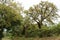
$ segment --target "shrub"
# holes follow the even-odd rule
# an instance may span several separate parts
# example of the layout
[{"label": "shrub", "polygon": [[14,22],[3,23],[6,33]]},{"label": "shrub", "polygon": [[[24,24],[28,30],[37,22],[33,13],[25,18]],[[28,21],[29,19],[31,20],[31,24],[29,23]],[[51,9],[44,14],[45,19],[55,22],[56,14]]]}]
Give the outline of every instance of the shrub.
[{"label": "shrub", "polygon": [[45,28],[37,29],[36,28],[34,29],[30,28],[30,29],[26,31],[26,35],[24,36],[29,37],[47,37],[53,35],[51,33],[51,29],[50,31],[49,27],[43,27]]}]

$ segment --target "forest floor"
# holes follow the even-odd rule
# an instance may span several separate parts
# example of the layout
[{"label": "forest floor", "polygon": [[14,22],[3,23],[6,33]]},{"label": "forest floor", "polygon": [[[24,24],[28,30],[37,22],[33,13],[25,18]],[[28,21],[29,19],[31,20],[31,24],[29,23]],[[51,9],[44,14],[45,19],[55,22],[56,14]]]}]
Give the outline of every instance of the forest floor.
[{"label": "forest floor", "polygon": [[[47,37],[41,38],[35,37],[37,38],[31,38],[19,37],[20,38],[17,37],[13,40],[60,40],[60,37]],[[5,37],[5,38],[2,39],[4,40],[12,40],[10,39]]]},{"label": "forest floor", "polygon": [[1,40],[12,40],[10,38],[6,37],[5,37]]}]

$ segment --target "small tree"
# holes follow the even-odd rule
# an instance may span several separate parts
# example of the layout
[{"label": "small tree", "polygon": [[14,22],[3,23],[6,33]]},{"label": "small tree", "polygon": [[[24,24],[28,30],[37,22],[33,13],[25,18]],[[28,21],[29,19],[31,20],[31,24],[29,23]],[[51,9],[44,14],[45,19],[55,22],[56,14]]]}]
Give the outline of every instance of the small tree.
[{"label": "small tree", "polygon": [[22,34],[25,35],[26,34],[26,30],[31,26],[32,26],[32,23],[29,16],[27,14],[23,19],[23,23],[22,26],[23,24],[23,29]]},{"label": "small tree", "polygon": [[15,9],[9,6],[2,4],[0,4],[0,32],[1,30],[0,35],[1,37],[0,38],[2,38],[3,33],[2,35],[4,28],[8,29],[6,30],[12,29],[13,32],[14,30],[14,28],[19,26],[19,28],[21,24],[21,20],[22,16],[20,14],[20,10],[19,12]]}]

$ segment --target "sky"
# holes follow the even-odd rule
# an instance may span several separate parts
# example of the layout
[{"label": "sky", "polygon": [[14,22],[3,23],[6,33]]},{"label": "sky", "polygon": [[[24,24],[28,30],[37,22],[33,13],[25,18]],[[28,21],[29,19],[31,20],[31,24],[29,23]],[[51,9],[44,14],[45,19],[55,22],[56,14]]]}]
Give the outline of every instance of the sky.
[{"label": "sky", "polygon": [[[26,9],[30,9],[28,8],[34,5],[39,4],[39,3],[41,0],[15,0],[17,2],[21,3],[25,10]],[[59,10],[58,11],[59,16],[60,14],[60,0],[42,0],[43,1],[47,1],[51,2],[55,4]]]},{"label": "sky", "polygon": [[[25,10],[26,9],[30,9],[28,8],[34,5],[39,4],[40,1],[41,3],[41,0],[14,0],[17,2],[21,3]],[[60,14],[60,0],[42,0],[42,1],[46,1],[51,2],[55,4],[59,10],[58,11],[59,16]],[[60,20],[60,19],[58,20],[59,22]]]},{"label": "sky", "polygon": [[[18,2],[22,4],[23,7],[24,5],[24,9],[28,9],[29,7],[35,5],[33,4],[38,4],[41,0],[16,0],[14,1]],[[60,0],[42,0],[43,1],[48,1],[54,3],[58,8],[59,10],[60,8]]]}]

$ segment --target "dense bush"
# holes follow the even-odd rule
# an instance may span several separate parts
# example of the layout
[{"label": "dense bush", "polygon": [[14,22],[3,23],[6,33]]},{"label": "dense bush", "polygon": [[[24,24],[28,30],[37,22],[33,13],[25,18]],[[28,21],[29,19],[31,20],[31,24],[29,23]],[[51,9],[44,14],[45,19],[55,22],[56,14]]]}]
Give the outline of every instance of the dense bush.
[{"label": "dense bush", "polygon": [[40,29],[34,28],[36,29],[31,28],[27,30],[25,36],[28,37],[45,37],[52,36],[51,31],[49,28],[50,27],[44,27]]},{"label": "dense bush", "polygon": [[60,24],[56,24],[58,25],[50,26],[46,27],[48,26],[44,26],[40,29],[35,26],[31,26],[27,28],[29,29],[26,29],[25,34],[26,35],[22,35],[22,32],[23,28],[21,26],[19,30],[19,27],[18,30],[14,30],[16,31],[12,34],[19,36],[32,37],[45,37],[56,36],[60,35]]},{"label": "dense bush", "polygon": [[60,35],[60,23],[56,25],[55,25],[50,28],[52,32],[52,36],[56,36]]},{"label": "dense bush", "polygon": [[56,36],[60,35],[60,24],[56,24],[58,25],[51,26],[49,27],[45,26],[40,29],[34,28],[32,28],[32,27],[27,30],[26,29],[26,33],[25,36],[28,37],[45,37]]}]

